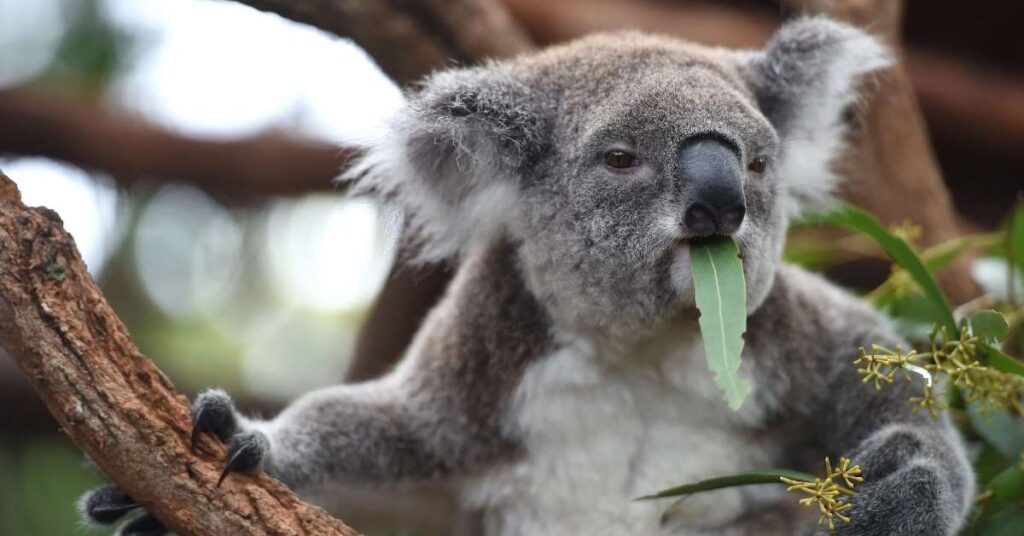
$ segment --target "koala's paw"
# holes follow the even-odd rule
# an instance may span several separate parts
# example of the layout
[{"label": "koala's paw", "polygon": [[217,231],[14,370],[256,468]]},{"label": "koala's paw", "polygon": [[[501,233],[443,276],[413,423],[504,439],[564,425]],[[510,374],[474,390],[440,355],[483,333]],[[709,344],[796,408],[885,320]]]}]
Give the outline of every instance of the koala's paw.
[{"label": "koala's paw", "polygon": [[[262,467],[270,449],[269,439],[260,431],[245,429],[245,421],[237,412],[229,396],[223,390],[211,389],[198,394],[192,406],[191,449],[197,449],[202,434],[211,434],[227,444],[227,453],[217,487],[233,472],[251,472]],[[88,491],[78,500],[78,508],[85,523],[92,526],[109,526],[128,516],[135,515],[117,531],[116,536],[162,536],[168,533],[165,527],[154,517],[145,512],[141,505],[114,485],[104,485]]]},{"label": "koala's paw", "polygon": [[231,398],[221,389],[208,389],[198,395],[192,405],[192,422],[191,447],[195,451],[200,436],[205,433],[213,434],[223,442],[229,442],[232,436],[239,431],[239,420]]},{"label": "koala's paw", "polygon": [[124,524],[116,534],[118,536],[162,536],[167,534],[165,527],[154,517],[146,513],[141,509],[141,505],[114,485],[104,485],[88,491],[78,500],[78,508],[85,524],[96,526],[103,526],[112,525],[127,515],[137,511],[143,513]]},{"label": "koala's paw", "polygon": [[963,507],[953,494],[948,481],[933,467],[927,465],[911,464],[874,483],[866,484],[858,494],[852,498],[853,508],[845,512],[852,520],[850,524],[838,523],[835,531],[819,530],[819,536],[870,536],[893,535],[920,536],[952,536],[956,531]]},{"label": "koala's paw", "polygon": [[269,441],[263,433],[253,430],[244,430],[241,425],[241,421],[229,396],[223,390],[212,389],[199,393],[192,407],[192,425],[191,444],[194,451],[201,435],[207,433],[212,434],[227,444],[228,451],[222,472],[217,484],[219,486],[228,475],[233,472],[248,473],[260,468],[269,451]]},{"label": "koala's paw", "polygon": [[265,458],[269,450],[269,440],[260,432],[256,431],[240,432],[233,436],[228,443],[228,453],[221,476],[218,481],[218,487],[231,472],[239,472],[246,473],[254,471],[262,467]]}]

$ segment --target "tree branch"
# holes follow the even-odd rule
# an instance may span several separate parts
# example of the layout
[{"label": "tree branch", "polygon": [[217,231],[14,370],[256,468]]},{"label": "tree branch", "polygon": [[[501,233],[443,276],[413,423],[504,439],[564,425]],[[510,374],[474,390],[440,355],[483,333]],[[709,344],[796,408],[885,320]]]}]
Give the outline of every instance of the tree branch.
[{"label": "tree branch", "polygon": [[110,308],[88,272],[58,215],[49,209],[24,207],[15,184],[0,172],[0,344],[17,363],[63,429],[117,485],[142,504],[173,532],[183,535],[232,535],[277,534],[355,536],[355,532],[323,511],[300,501],[286,486],[264,474],[231,476],[220,489],[215,486],[225,452],[222,444],[204,436],[198,454],[189,451],[190,416],[186,398],[176,393],[169,380],[134,346],[123,324]]},{"label": "tree branch", "polygon": [[122,184],[130,184],[148,176],[189,183],[209,192],[234,197],[256,198],[277,195],[293,195],[331,188],[331,181],[356,152],[327,144],[300,141],[281,135],[269,134],[233,141],[198,140],[172,133],[139,120],[117,114],[95,104],[30,90],[1,90],[0,95],[0,153],[46,156],[110,173]]},{"label": "tree branch", "polygon": [[351,38],[371,55],[386,74],[401,85],[418,80],[433,70],[445,67],[451,62],[477,62],[486,58],[512,55],[531,48],[531,43],[523,31],[511,20],[499,0],[237,0],[242,3],[264,11],[272,12],[297,22],[305,23],[335,35]]}]

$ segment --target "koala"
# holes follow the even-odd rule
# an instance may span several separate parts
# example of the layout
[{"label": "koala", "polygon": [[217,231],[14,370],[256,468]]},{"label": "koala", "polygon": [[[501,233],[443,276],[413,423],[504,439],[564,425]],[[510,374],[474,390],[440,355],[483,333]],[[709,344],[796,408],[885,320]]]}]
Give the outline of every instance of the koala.
[{"label": "koala", "polygon": [[[946,419],[914,414],[906,400],[915,387],[896,383],[879,392],[862,385],[852,363],[861,347],[902,343],[884,319],[862,301],[821,278],[780,261],[788,221],[803,210],[826,203],[839,180],[830,165],[843,146],[849,115],[867,76],[891,63],[885,46],[858,29],[822,18],[799,18],[784,25],[763,50],[728,51],[635,32],[596,35],[517,58],[435,73],[411,93],[403,110],[346,176],[355,189],[400,206],[421,260],[452,259],[459,265],[452,284],[424,322],[400,365],[382,379],[309,392],[271,420],[245,419],[219,389],[202,392],[194,403],[194,436],[211,433],[229,445],[224,474],[264,469],[308,499],[335,511],[352,490],[406,489],[436,485],[452,491],[460,514],[477,523],[469,533],[493,536],[592,534],[627,535],[784,535],[829,533],[782,485],[737,487],[699,494],[675,504],[633,499],[675,485],[743,471],[777,467],[820,473],[824,456],[848,456],[862,466],[865,480],[835,535],[954,535],[970,509],[975,484],[961,441]],[[729,236],[740,246],[747,286],[748,327],[741,371],[754,387],[738,412],[730,409],[712,381],[703,350],[690,271],[690,243],[712,236]],[[140,506],[113,486],[88,492],[80,502],[86,518],[107,523]],[[163,533],[158,520],[142,514],[120,530],[126,535]]]}]

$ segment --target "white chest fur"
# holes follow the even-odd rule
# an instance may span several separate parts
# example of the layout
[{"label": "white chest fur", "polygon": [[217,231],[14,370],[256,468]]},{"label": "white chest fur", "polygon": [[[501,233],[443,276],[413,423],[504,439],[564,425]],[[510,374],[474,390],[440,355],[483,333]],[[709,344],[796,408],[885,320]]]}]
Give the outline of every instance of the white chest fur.
[{"label": "white chest fur", "polygon": [[559,351],[530,366],[516,392],[508,426],[524,441],[526,456],[520,461],[484,476],[466,490],[465,501],[487,510],[489,536],[593,534],[624,535],[680,534],[685,535],[713,534],[756,503],[767,499],[765,487],[738,488],[691,496],[664,517],[671,500],[634,502],[637,497],[683,483],[772,465],[777,449],[752,433],[763,412],[748,400],[741,412],[731,412],[713,383],[698,337],[677,337],[653,345],[628,359],[602,355],[588,340],[569,340]]}]

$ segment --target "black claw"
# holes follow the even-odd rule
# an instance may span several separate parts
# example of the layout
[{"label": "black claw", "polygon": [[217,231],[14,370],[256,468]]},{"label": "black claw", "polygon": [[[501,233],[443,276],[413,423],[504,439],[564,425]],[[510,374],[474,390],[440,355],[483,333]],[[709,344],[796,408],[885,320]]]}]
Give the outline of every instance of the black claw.
[{"label": "black claw", "polygon": [[193,405],[192,418],[191,449],[195,450],[200,435],[207,432],[212,433],[225,443],[238,431],[238,425],[233,404],[227,394],[218,390],[207,390],[200,394]]},{"label": "black claw", "polygon": [[114,485],[106,485],[94,489],[86,493],[80,502],[80,509],[84,515],[94,522],[105,524],[113,523],[131,511],[142,506]]},{"label": "black claw", "polygon": [[89,513],[92,518],[98,521],[102,519],[108,522],[112,522],[127,513],[141,507],[141,504],[133,502],[121,505],[102,505],[94,507]]},{"label": "black claw", "polygon": [[123,526],[117,534],[119,536],[162,536],[167,533],[166,529],[159,520],[150,515],[145,515],[131,521]]},{"label": "black claw", "polygon": [[232,470],[230,459],[225,465],[220,476],[216,485],[218,489],[227,476]]},{"label": "black claw", "polygon": [[192,415],[192,426],[190,446],[192,452],[196,450],[198,439],[204,431],[200,425],[203,420],[204,406],[198,405]]},{"label": "black claw", "polygon": [[233,436],[228,445],[228,456],[217,484],[218,488],[229,473],[236,472],[248,473],[260,467],[267,450],[267,441],[263,434],[258,432],[250,432]]}]

